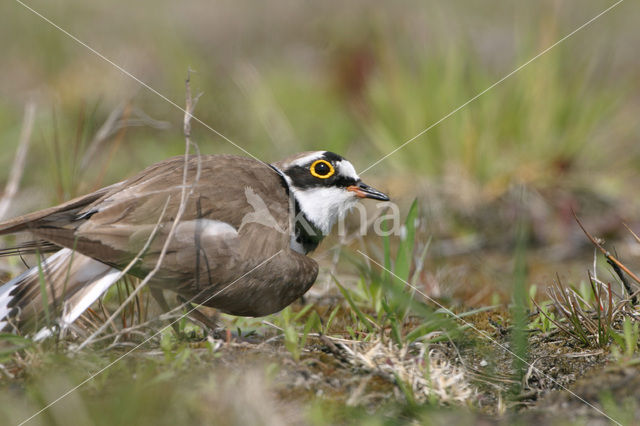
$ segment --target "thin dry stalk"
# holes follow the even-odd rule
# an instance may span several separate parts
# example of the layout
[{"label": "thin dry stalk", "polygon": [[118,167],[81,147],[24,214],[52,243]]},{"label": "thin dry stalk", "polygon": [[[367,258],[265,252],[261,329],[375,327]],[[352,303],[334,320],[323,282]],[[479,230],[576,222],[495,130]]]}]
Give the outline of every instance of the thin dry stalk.
[{"label": "thin dry stalk", "polygon": [[[110,316],[107,310],[102,301],[102,299],[99,299],[98,303],[101,310],[104,316],[104,322],[108,322],[107,321]],[[113,321],[109,322],[109,323],[111,327],[114,332],[117,332],[118,329]]]},{"label": "thin dry stalk", "polygon": [[590,234],[586,229],[575,213],[573,212],[574,217],[580,227],[583,231],[587,237],[592,243],[605,257],[610,264],[614,265],[614,264],[631,277],[636,283],[640,284],[640,279],[601,245],[599,241]]},{"label": "thin dry stalk", "polygon": [[0,219],[5,218],[14,197],[18,190],[21,179],[23,174],[35,118],[36,106],[34,102],[29,102],[25,107],[25,111],[18,146],[14,160],[2,198],[0,200]]},{"label": "thin dry stalk", "polygon": [[84,153],[80,163],[80,170],[85,170],[91,163],[96,154],[104,143],[117,133],[126,128],[130,127],[147,126],[158,129],[167,129],[171,125],[167,122],[155,120],[150,117],[139,109],[131,106],[130,101],[120,103],[116,108],[114,108],[105,121],[95,134]]},{"label": "thin dry stalk", "polygon": [[627,230],[631,233],[637,243],[640,243],[640,238],[633,230],[632,231],[628,225],[623,223],[623,224]]},{"label": "thin dry stalk", "polygon": [[624,308],[629,306],[628,299],[616,301],[610,283],[601,283],[589,273],[590,286],[594,301],[585,300],[575,289],[564,287],[559,279],[547,291],[555,309],[560,317],[556,319],[552,318],[533,300],[539,311],[561,331],[577,340],[582,344],[586,346],[606,347],[611,343],[612,333],[616,332],[614,328],[626,314]]},{"label": "thin dry stalk", "polygon": [[[164,260],[167,251],[186,207],[187,202],[199,180],[200,176],[200,163],[198,160],[196,175],[194,180],[187,192],[187,186],[188,166],[190,147],[193,146],[197,149],[197,145],[192,142],[190,137],[191,131],[191,120],[194,108],[200,95],[193,99],[191,94],[190,81],[190,70],[185,83],[186,89],[186,106],[183,124],[183,128],[186,142],[184,158],[184,163],[181,192],[181,199],[177,213],[162,248],[155,266],[145,277],[135,289],[104,324],[93,333],[81,344],[76,348],[77,352],[86,346],[99,334],[107,327],[108,321],[112,321],[133,299],[144,288],[160,269]],[[143,249],[129,265],[121,273],[119,278],[125,275],[142,254],[147,250],[144,246]],[[167,199],[163,212],[150,237],[145,246],[149,245],[153,238],[166,209],[169,199]]]},{"label": "thin dry stalk", "polygon": [[[158,262],[157,264],[153,271],[150,272],[136,289],[121,303],[114,313],[106,319],[104,323],[85,340],[76,350],[80,350],[88,344],[99,334],[110,325],[113,324],[114,320],[128,305],[137,295],[151,278],[153,276],[151,272],[155,273],[159,268]],[[116,280],[117,281],[123,278],[128,272],[140,259],[147,250],[160,227],[163,218],[170,200],[170,196],[166,201],[160,216],[157,222],[145,244],[142,248],[127,266],[121,271]],[[159,260],[163,259],[162,254],[166,251],[164,247]]]}]

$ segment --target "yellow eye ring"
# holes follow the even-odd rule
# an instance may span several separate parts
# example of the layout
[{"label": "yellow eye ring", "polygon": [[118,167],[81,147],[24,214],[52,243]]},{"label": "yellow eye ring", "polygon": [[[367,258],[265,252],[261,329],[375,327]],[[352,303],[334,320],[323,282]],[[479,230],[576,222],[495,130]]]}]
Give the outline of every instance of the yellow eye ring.
[{"label": "yellow eye ring", "polygon": [[[315,177],[322,179],[326,179],[332,176],[335,172],[335,170],[333,166],[328,161],[324,160],[317,160],[311,164],[310,169],[310,173]],[[319,173],[316,169],[319,165],[323,165],[328,167],[328,172],[327,172],[323,174]]]}]

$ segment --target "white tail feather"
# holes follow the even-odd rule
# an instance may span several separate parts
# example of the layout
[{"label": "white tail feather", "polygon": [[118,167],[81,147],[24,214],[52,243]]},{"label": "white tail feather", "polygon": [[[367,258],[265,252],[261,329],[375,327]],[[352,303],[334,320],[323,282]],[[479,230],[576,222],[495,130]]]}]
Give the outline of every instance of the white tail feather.
[{"label": "white tail feather", "polygon": [[[48,295],[48,301],[50,305],[55,296],[57,302],[62,308],[62,316],[56,321],[62,330],[68,327],[112,285],[117,281],[119,274],[118,270],[107,265],[68,249],[62,249],[43,261],[40,268],[44,276]],[[45,308],[41,296],[39,267],[35,266],[7,283],[0,287],[0,331],[9,324],[8,315],[15,315],[11,312],[17,308],[21,315],[33,314],[40,315]],[[53,333],[49,326],[41,329],[35,334],[34,339],[39,340],[48,337]],[[31,297],[24,297],[27,293]]]}]

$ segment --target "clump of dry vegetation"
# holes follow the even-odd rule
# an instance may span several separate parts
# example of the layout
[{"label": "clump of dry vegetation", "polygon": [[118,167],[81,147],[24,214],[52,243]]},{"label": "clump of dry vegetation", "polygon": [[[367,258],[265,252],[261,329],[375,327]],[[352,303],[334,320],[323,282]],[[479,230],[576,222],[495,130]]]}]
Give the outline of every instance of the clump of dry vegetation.
[{"label": "clump of dry vegetation", "polygon": [[[535,302],[540,315],[566,335],[574,339],[582,346],[596,348],[608,348],[612,343],[629,356],[633,356],[637,350],[640,343],[638,336],[638,329],[640,325],[640,314],[637,309],[637,296],[640,291],[634,289],[628,278],[632,278],[639,285],[640,279],[627,267],[611,253],[603,247],[602,241],[592,236],[578,219],[575,219],[598,251],[602,253],[614,272],[618,282],[614,284],[598,279],[594,261],[594,271],[588,273],[588,286],[583,286],[582,291],[576,288],[564,286],[559,278],[547,290],[551,303],[544,308]],[[629,229],[636,242],[640,245],[640,239]]]},{"label": "clump of dry vegetation", "polygon": [[463,368],[458,365],[443,352],[417,341],[402,348],[392,342],[384,343],[380,340],[358,344],[340,344],[346,354],[350,364],[367,372],[379,375],[398,385],[398,389],[404,393],[405,398],[413,403],[423,403],[427,401],[435,401],[441,403],[471,404],[478,392],[470,383]]}]

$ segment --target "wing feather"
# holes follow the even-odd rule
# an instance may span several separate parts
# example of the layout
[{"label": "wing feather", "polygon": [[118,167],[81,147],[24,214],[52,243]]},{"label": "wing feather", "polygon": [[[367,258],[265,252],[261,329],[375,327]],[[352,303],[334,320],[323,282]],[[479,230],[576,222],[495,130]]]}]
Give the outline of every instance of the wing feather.
[{"label": "wing feather", "polygon": [[[290,250],[290,202],[287,186],[281,175],[268,165],[245,157],[217,156],[193,156],[188,159],[187,190],[189,194],[181,221],[170,243],[161,268],[154,278],[153,285],[174,290],[188,298],[237,315],[262,315],[280,310],[305,292],[314,283],[318,270],[315,260]],[[0,233],[28,229],[36,236],[59,246],[70,248],[110,266],[121,268],[130,262],[144,246],[160,219],[156,235],[149,247],[130,273],[142,277],[154,268],[180,206],[185,157],[176,157],[152,166],[128,180],[56,207],[1,224]],[[252,270],[270,257],[274,258],[262,267]],[[166,204],[165,217],[159,217]],[[194,181],[199,170],[200,178]]]}]

